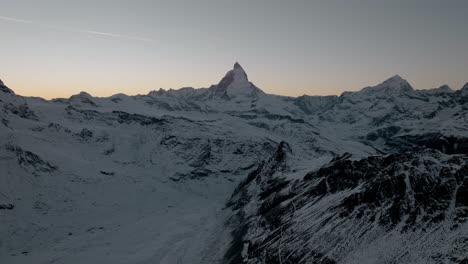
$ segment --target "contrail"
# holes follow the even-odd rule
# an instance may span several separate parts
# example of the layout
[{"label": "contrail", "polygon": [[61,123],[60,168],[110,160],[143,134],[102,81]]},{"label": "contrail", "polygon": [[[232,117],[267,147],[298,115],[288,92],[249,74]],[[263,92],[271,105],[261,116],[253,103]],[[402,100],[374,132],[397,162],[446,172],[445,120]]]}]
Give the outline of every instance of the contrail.
[{"label": "contrail", "polygon": [[132,40],[137,40],[141,41],[154,42],[154,40],[147,38],[137,37],[125,35],[119,34],[109,33],[105,32],[101,32],[89,30],[80,30],[80,32],[85,33],[99,35],[107,36],[112,37],[120,38],[124,38]]},{"label": "contrail", "polygon": [[13,22],[26,23],[33,23],[32,21],[24,20],[10,17],[0,16],[0,19],[9,21]]},{"label": "contrail", "polygon": [[121,38],[125,39],[141,41],[150,42],[155,42],[155,40],[147,38],[140,37],[120,34],[90,30],[79,29],[67,27],[56,26],[48,24],[34,22],[34,21],[27,20],[10,17],[4,16],[0,16],[0,20],[2,20],[19,23],[29,24],[33,24],[37,26],[58,30],[62,30],[88,34],[104,36],[116,38]]}]

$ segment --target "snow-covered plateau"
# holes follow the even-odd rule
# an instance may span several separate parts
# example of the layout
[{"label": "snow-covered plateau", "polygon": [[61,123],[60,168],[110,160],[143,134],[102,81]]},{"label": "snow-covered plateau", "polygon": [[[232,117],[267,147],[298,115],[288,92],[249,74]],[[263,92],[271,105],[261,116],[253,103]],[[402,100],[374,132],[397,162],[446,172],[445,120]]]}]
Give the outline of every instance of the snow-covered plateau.
[{"label": "snow-covered plateau", "polygon": [[375,86],[337,96],[310,96],[290,97],[267,94],[250,82],[243,68],[237,62],[219,83],[208,88],[151,91],[146,95],[129,96],[120,94],[105,98],[94,97],[84,92],[66,99],[45,100],[41,98],[18,96],[0,80],[0,263],[68,264],[89,263],[135,264],[168,263],[290,264],[295,263],[468,263],[468,84],[456,91],[447,86],[417,91],[401,76],[395,76]]}]

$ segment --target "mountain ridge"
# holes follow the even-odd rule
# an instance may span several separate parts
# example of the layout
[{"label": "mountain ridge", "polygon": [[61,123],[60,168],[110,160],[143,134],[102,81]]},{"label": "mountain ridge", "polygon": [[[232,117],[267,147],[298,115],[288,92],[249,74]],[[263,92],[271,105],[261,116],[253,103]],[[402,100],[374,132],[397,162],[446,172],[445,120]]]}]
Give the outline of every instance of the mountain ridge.
[{"label": "mountain ridge", "polygon": [[[238,76],[241,83],[250,84],[254,90],[264,94],[265,92],[263,91],[248,80],[247,74],[241,65],[236,61],[233,68],[227,72],[223,78],[218,83],[207,88],[201,88],[185,87],[174,89],[162,89],[149,91],[146,95],[156,94],[157,95],[161,95],[165,93],[170,93],[176,96],[179,92],[183,93],[184,90],[197,91],[215,90],[218,96],[215,97],[221,98],[227,87],[232,82],[231,78],[234,76]],[[341,96],[352,93],[362,92],[370,88],[375,90],[384,89],[386,85],[403,85],[403,90],[410,91],[428,91],[441,88],[446,86],[446,84],[438,88],[415,90],[407,80],[398,75],[395,75],[374,86],[368,86],[356,91],[345,91],[338,95],[310,95],[306,94],[298,96],[276,95],[277,96],[295,98],[307,96],[308,97],[318,97]],[[127,95],[123,93],[118,93],[113,95],[95,98],[110,98],[119,95],[123,95],[131,97],[138,96],[143,96],[141,95]],[[75,97],[81,94],[85,94],[94,97],[86,91],[83,91],[78,94],[72,95],[68,98]],[[464,90],[468,89],[468,83],[461,88],[458,90]],[[53,98],[49,100],[65,99],[67,98]],[[387,90],[394,90],[395,87],[391,87]],[[2,82],[0,85],[6,87]],[[444,90],[448,90],[445,87]],[[216,91],[218,89],[222,91]],[[275,95],[274,93],[269,95]],[[448,87],[451,91],[451,88],[447,86]]]}]

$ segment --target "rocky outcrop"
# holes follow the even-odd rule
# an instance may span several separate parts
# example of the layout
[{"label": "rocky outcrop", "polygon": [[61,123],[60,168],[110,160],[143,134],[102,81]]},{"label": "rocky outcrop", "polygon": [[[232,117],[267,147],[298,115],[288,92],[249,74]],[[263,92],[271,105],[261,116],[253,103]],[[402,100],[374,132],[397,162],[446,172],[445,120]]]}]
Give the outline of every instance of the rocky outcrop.
[{"label": "rocky outcrop", "polygon": [[0,80],[0,92],[7,93],[5,94],[10,94],[14,95],[15,93],[10,89]]},{"label": "rocky outcrop", "polygon": [[25,103],[17,105],[16,104],[8,103],[4,105],[4,110],[10,112],[10,113],[18,116],[25,119],[36,120],[38,120],[38,118],[34,111],[32,111],[28,105],[28,104]]},{"label": "rocky outcrop", "polygon": [[[235,212],[227,224],[232,228],[231,234],[233,239],[225,255],[225,261],[228,263],[243,263],[246,243],[249,241],[249,234],[257,223],[255,217],[258,211],[267,227],[263,231],[267,234],[270,226],[272,228],[278,224],[279,210],[271,210],[278,206],[285,197],[277,193],[283,188],[288,185],[289,181],[274,177],[274,174],[288,170],[288,157],[292,152],[289,144],[283,141],[278,146],[272,157],[267,160],[260,163],[255,170],[252,171],[245,180],[240,183],[227,203],[227,207],[231,209]],[[258,198],[261,204],[252,212],[248,205],[256,202]]]},{"label": "rocky outcrop", "polygon": [[[468,249],[468,245],[459,244],[452,234],[468,237],[466,196],[468,192],[468,157],[461,155],[447,155],[433,149],[422,149],[417,151],[383,156],[373,156],[359,160],[352,160],[348,154],[335,159],[319,169],[306,174],[303,179],[291,182],[284,178],[284,166],[280,166],[284,154],[277,154],[249,175],[245,182],[241,183],[228,204],[235,213],[229,224],[237,226],[234,230],[231,248],[225,258],[233,263],[359,263],[378,259],[380,263],[392,263],[396,258],[405,263],[436,263],[438,253],[442,252],[448,258],[464,260],[468,258],[466,253],[460,256],[459,252]],[[427,238],[432,236],[443,241],[453,249],[449,251],[426,244]],[[384,236],[390,241],[392,249],[387,251],[367,251],[366,247],[385,246]],[[407,252],[406,243],[419,243],[414,252]],[[426,256],[421,256],[420,251],[431,252]]]},{"label": "rocky outcrop", "polygon": [[84,105],[88,106],[97,107],[97,104],[93,101],[92,96],[85,92],[82,92],[77,95],[74,95],[69,98],[69,101],[73,104]]},{"label": "rocky outcrop", "polygon": [[50,173],[56,171],[57,167],[44,160],[38,155],[30,151],[24,150],[18,146],[8,144],[5,147],[7,150],[15,154],[19,165],[29,171],[36,176],[40,173]]},{"label": "rocky outcrop", "polygon": [[12,204],[0,204],[0,210],[10,210],[14,209],[15,206]]}]

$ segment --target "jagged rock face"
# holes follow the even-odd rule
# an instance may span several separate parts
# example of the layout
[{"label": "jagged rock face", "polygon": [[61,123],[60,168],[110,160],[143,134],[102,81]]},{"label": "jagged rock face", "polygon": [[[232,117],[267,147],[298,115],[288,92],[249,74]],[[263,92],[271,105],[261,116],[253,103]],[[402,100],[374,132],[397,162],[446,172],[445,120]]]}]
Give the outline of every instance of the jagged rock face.
[{"label": "jagged rock face", "polygon": [[459,199],[453,195],[458,191],[463,190],[463,184],[468,171],[467,158],[463,156],[446,156],[439,152],[432,150],[420,150],[422,151],[399,154],[394,154],[382,157],[370,157],[366,159],[357,161],[347,160],[339,160],[305,176],[304,180],[317,182],[309,191],[310,197],[320,197],[351,189],[360,190],[346,197],[335,209],[341,210],[341,217],[350,217],[354,212],[356,217],[371,214],[370,218],[376,219],[380,224],[393,227],[401,223],[406,216],[411,215],[402,226],[403,230],[410,228],[416,229],[421,225],[428,225],[445,220],[446,214],[451,204],[457,204]]},{"label": "jagged rock face", "polygon": [[233,70],[229,71],[221,81],[216,85],[212,87],[207,92],[210,93],[210,98],[218,98],[223,100],[240,99],[244,97],[245,99],[256,100],[263,92],[249,81],[247,75],[244,70],[239,63],[236,62],[234,65]]},{"label": "jagged rock face", "polygon": [[217,87],[220,89],[227,89],[234,81],[247,83],[248,81],[247,75],[239,63],[235,62],[233,70],[229,71],[223,79],[218,83]]},{"label": "jagged rock face", "polygon": [[27,104],[25,104],[15,105],[10,103],[3,106],[4,110],[9,112],[22,118],[26,119],[37,120],[37,116],[30,108]]},{"label": "jagged rock face", "polygon": [[464,92],[467,92],[468,90],[468,83],[466,83],[462,88],[461,90]]},{"label": "jagged rock face", "polygon": [[[455,263],[461,263],[468,260],[468,245],[459,242],[468,239],[468,208],[466,204],[468,173],[468,157],[461,155],[447,155],[435,150],[419,150],[419,151],[383,156],[375,156],[360,160],[352,160],[346,155],[337,159],[317,170],[309,173],[301,180],[291,181],[284,177],[285,171],[265,170],[263,166],[248,178],[269,175],[267,184],[259,185],[257,181],[251,180],[249,184],[240,184],[236,197],[227,204],[236,212],[230,223],[237,222],[238,229],[233,230],[234,238],[232,248],[241,246],[242,255],[227,254],[225,258],[233,263],[376,263],[392,263],[397,258],[403,263],[438,263],[438,258],[450,259]],[[449,250],[439,248],[433,244],[428,243],[429,237],[442,241]],[[414,251],[407,251],[407,243],[416,244]],[[276,164],[273,158],[267,164]]]},{"label": "jagged rock face", "polygon": [[30,151],[26,151],[17,146],[7,145],[4,146],[6,150],[11,152],[16,155],[18,164],[23,168],[34,175],[37,176],[42,173],[49,173],[53,172],[57,170],[56,166],[52,165],[48,162],[43,160],[36,154]]},{"label": "jagged rock face", "polygon": [[[248,211],[250,203],[260,197],[262,200],[273,194],[275,198],[264,201],[258,209],[258,213],[265,215],[265,222],[272,225],[276,225],[279,211],[272,210],[282,198],[277,198],[276,193],[286,186],[289,182],[282,179],[277,179],[272,176],[276,173],[286,171],[288,167],[287,163],[288,157],[292,152],[290,146],[285,142],[281,142],[278,147],[273,156],[265,162],[260,163],[256,169],[250,173],[246,179],[241,182],[226,205],[237,212],[231,217],[229,225],[233,227],[231,244],[225,255],[225,261],[228,263],[244,263],[244,257],[246,238],[251,230],[252,220],[248,217],[254,217],[257,213],[256,211]],[[262,230],[266,236],[269,230]]]},{"label": "jagged rock face", "polygon": [[0,92],[1,92],[9,94],[14,94],[14,92],[10,89],[0,80]]}]

